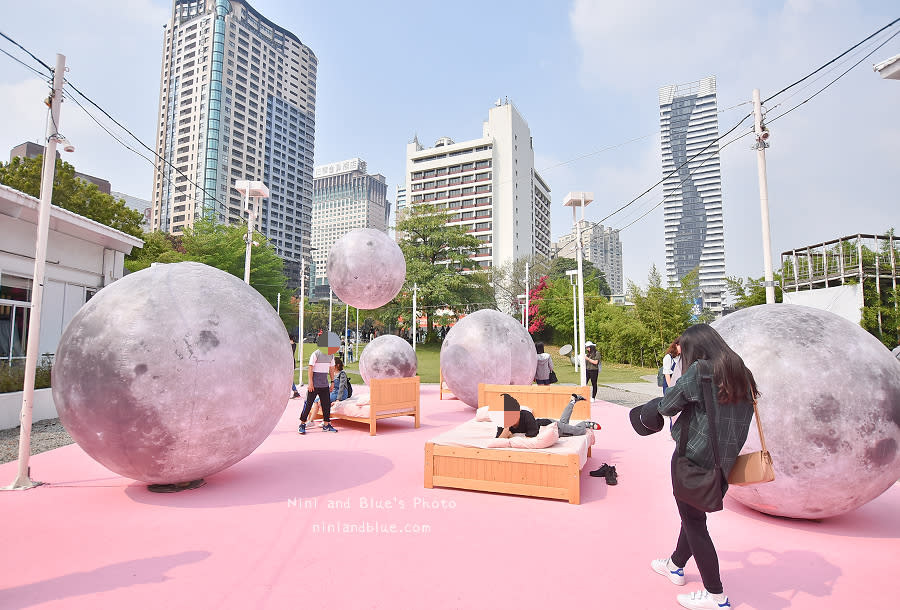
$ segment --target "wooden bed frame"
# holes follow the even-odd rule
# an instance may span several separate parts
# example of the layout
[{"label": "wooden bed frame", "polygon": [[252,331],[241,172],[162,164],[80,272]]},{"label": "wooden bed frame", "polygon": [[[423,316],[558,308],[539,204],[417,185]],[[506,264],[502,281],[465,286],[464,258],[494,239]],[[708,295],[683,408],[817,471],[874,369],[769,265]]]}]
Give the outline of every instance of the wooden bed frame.
[{"label": "wooden bed frame", "polygon": [[356,417],[332,413],[331,418],[369,424],[369,431],[371,436],[376,435],[376,422],[381,419],[402,416],[413,416],[415,428],[420,428],[420,379],[417,375],[409,378],[371,379],[369,383],[370,396],[369,417]]},{"label": "wooden bed frame", "polygon": [[[580,504],[580,469],[577,455],[559,455],[538,451],[520,451],[437,445],[429,441],[425,446],[424,488],[445,487],[567,500],[573,504]],[[574,393],[585,396],[588,400],[577,402],[571,419],[582,420],[590,419],[590,399],[589,386],[521,386],[480,384],[478,405],[502,410],[504,392],[516,398],[520,404],[531,408],[536,418],[558,418]]]}]

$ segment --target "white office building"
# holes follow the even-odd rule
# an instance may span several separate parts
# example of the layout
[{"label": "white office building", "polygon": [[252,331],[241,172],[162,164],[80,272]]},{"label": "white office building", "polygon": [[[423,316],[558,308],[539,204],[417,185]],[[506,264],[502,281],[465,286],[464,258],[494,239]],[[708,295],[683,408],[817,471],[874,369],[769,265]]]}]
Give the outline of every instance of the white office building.
[{"label": "white office building", "polygon": [[721,312],[725,290],[725,264],[724,231],[719,153],[716,90],[716,78],[711,76],[698,81],[681,85],[668,85],[661,88],[659,94],[663,173],[665,250],[666,254],[666,278],[669,285],[675,285],[688,273],[699,267],[699,285],[698,306]]},{"label": "white office building", "polygon": [[550,232],[550,188],[535,169],[531,135],[528,125],[511,102],[498,100],[483,125],[481,138],[457,143],[446,137],[440,138],[433,147],[425,148],[415,139],[407,145],[407,165],[405,190],[409,205],[428,204],[451,214],[450,224],[463,226],[483,243],[472,256],[479,267],[490,268],[518,258],[536,256],[549,258],[551,253]]},{"label": "white office building", "polygon": [[[586,221],[579,220],[584,246],[583,254],[585,259],[593,264],[596,269],[603,272],[611,290],[612,294],[624,294],[624,284],[622,246],[619,237],[619,230]],[[556,245],[556,257],[576,259],[576,234],[574,230],[560,238]]]},{"label": "white office building", "polygon": [[390,203],[387,199],[387,186],[385,177],[380,174],[368,175],[366,162],[358,157],[334,163],[314,167],[314,176],[311,243],[313,248],[311,280],[315,297],[328,298],[330,290],[326,273],[328,255],[335,242],[351,230],[359,228],[371,228],[386,232],[390,214]]},{"label": "white office building", "polygon": [[202,216],[223,223],[246,223],[243,200],[233,186],[237,180],[263,180],[270,190],[270,197],[263,201],[257,229],[265,235],[284,262],[291,285],[298,285],[301,255],[308,255],[311,212],[317,57],[292,33],[269,21],[243,0],[174,0],[172,17],[165,27],[156,149],[159,157],[154,174],[151,228],[178,235]]}]

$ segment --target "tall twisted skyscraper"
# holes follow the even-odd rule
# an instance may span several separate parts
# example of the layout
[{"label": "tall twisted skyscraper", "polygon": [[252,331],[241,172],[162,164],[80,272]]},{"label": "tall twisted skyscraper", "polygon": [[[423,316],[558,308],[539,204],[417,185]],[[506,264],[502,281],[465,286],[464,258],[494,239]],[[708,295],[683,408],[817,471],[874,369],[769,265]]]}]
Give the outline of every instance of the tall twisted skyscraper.
[{"label": "tall twisted skyscraper", "polygon": [[699,81],[680,85],[666,85],[659,90],[663,174],[666,265],[666,278],[670,285],[676,284],[687,274],[695,269],[699,270],[699,306],[721,312],[725,286],[724,231],[718,137],[718,127],[715,77],[711,76]]},{"label": "tall twisted skyscraper", "polygon": [[159,157],[154,175],[151,228],[179,235],[201,217],[224,223],[241,223],[247,221],[241,196],[234,188],[235,180],[262,180],[270,188],[270,197],[263,201],[258,227],[283,259],[292,285],[299,284],[300,257],[309,254],[309,229],[311,221],[317,61],[312,51],[290,32],[266,19],[243,0],[174,0],[172,16],[165,28],[156,149]]}]

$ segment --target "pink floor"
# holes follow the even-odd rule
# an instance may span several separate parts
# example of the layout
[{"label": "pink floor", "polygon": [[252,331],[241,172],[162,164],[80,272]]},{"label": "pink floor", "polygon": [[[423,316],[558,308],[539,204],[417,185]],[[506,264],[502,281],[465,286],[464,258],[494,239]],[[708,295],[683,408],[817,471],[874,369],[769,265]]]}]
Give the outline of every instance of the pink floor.
[{"label": "pink floor", "polygon": [[[701,587],[693,561],[687,566],[688,587],[676,587],[649,569],[649,560],[671,552],[679,526],[668,480],[668,459],[674,444],[663,435],[637,437],[629,427],[626,408],[610,404],[594,405],[594,416],[604,427],[582,476],[582,504],[483,493],[423,488],[424,441],[472,416],[473,411],[456,400],[438,400],[436,385],[422,386],[422,427],[416,431],[408,418],[383,421],[375,438],[359,425],[341,423],[339,435],[313,431],[303,438],[295,434],[300,402],[293,400],[273,434],[255,453],[225,472],[209,477],[206,487],[177,494],[152,494],[142,485],[106,471],[73,445],[33,457],[32,475],[50,484],[25,492],[0,492],[0,608],[250,609],[257,608],[602,608],[678,608],[674,595]],[[851,514],[818,523],[767,517],[727,499],[725,511],[710,516],[710,527],[719,552],[723,582],[736,607],[761,609],[897,608],[900,523],[900,485]],[[587,473],[604,461],[617,465],[619,484],[613,488]],[[16,463],[0,465],[0,484],[13,480]],[[338,533],[346,526],[362,527],[364,533]],[[380,531],[390,525],[404,531],[392,534]]]}]

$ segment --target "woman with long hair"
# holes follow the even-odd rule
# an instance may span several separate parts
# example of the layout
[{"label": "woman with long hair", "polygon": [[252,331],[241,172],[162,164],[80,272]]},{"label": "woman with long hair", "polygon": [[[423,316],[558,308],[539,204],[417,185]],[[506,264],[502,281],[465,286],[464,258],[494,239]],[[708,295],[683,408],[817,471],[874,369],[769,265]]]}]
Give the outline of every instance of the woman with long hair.
[{"label": "woman with long hair", "polygon": [[[698,324],[685,330],[678,341],[682,353],[683,373],[681,379],[659,401],[657,409],[661,415],[671,416],[690,411],[690,417],[681,416],[675,422],[671,433],[677,443],[683,434],[688,434],[686,455],[692,462],[711,470],[715,463],[709,437],[707,409],[715,409],[716,432],[721,471],[726,479],[746,439],[753,414],[753,401],[759,394],[754,377],[739,355],[732,350],[715,329],[705,324]],[[654,571],[667,577],[675,585],[685,585],[684,568],[690,558],[694,557],[705,588],[690,594],[677,596],[679,604],[688,609],[731,608],[721,582],[717,555],[707,527],[706,513],[676,498],[676,503],[681,519],[681,526],[675,549],[669,558],[653,560],[650,565]],[[706,360],[713,366],[713,405],[705,405],[698,361]],[[672,459],[672,474],[678,453],[677,448]],[[723,481],[723,495],[727,487],[727,479]]]}]

